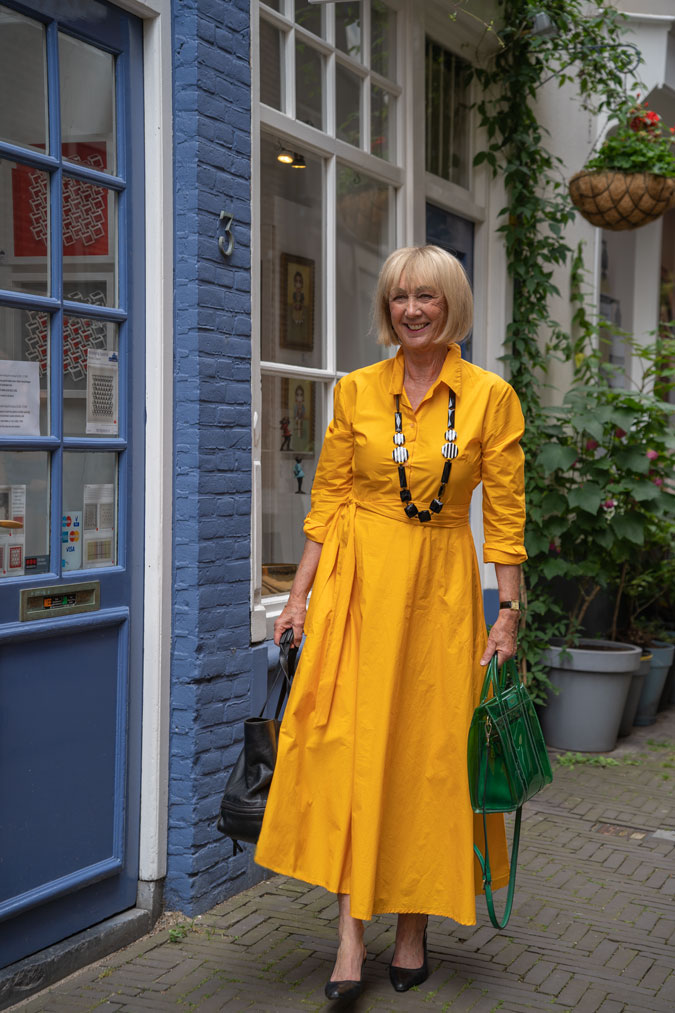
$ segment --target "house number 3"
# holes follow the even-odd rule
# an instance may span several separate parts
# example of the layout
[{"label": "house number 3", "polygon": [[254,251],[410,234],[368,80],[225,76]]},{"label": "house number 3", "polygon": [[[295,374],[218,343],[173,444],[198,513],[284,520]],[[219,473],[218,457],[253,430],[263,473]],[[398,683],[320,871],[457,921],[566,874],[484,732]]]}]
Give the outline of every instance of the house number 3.
[{"label": "house number 3", "polygon": [[220,220],[225,235],[221,235],[218,239],[218,246],[223,256],[228,257],[232,254],[234,246],[234,236],[232,231],[233,215],[229,214],[223,210],[220,211]]}]

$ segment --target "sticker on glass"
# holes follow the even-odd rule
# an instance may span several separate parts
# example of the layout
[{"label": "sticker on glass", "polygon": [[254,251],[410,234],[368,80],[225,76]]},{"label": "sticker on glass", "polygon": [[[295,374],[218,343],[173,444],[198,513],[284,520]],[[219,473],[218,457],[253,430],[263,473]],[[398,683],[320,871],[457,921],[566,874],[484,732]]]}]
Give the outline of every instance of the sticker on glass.
[{"label": "sticker on glass", "polygon": [[117,356],[101,349],[87,348],[86,430],[86,435],[97,435],[118,436],[118,363]]},{"label": "sticker on glass", "polygon": [[93,568],[114,565],[115,543],[114,524],[115,518],[114,485],[110,484],[98,484],[84,485],[83,502],[82,568]]}]

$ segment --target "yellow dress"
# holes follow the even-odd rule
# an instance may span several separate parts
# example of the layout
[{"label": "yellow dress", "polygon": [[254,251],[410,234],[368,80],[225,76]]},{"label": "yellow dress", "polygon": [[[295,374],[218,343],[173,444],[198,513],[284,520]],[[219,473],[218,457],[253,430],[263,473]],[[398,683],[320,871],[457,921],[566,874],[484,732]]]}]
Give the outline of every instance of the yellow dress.
[{"label": "yellow dress", "polygon": [[[466,771],[466,736],[485,672],[478,663],[486,642],[481,588],[468,514],[472,490],[483,481],[484,560],[515,565],[525,560],[522,434],[523,418],[516,394],[502,378],[462,360],[458,345],[450,345],[440,377],[414,412],[403,389],[403,354],[345,376],[335,388],[334,417],[327,431],[312,490],[312,505],[303,527],[308,538],[323,544],[306,623],[306,640],[281,728],[277,763],[255,860],[266,868],[351,896],[351,915],[365,920],[380,912],[423,912],[452,918],[461,924],[475,924],[475,896],[483,887],[472,844],[483,842],[481,821],[471,811]],[[442,512],[424,524],[405,516],[399,495],[398,468],[392,460],[395,394],[399,393],[408,458],[406,470],[413,501],[423,510],[437,494],[442,471],[449,387],[455,391],[458,456],[454,461]],[[491,816],[487,825],[494,887],[503,886],[509,878],[503,816]]]}]

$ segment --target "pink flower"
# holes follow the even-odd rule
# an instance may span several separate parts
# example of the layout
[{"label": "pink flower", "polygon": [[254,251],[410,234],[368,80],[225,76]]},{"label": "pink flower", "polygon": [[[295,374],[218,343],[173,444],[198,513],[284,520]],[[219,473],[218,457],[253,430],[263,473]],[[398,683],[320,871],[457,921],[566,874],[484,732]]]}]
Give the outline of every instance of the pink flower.
[{"label": "pink flower", "polygon": [[658,452],[655,451],[650,449],[651,450],[647,450],[646,455],[649,460],[657,460],[659,456]]},{"label": "pink flower", "polygon": [[609,510],[614,509],[615,505],[616,507],[616,502],[612,499],[607,499],[602,505],[605,510]]},{"label": "pink flower", "polygon": [[616,437],[620,439],[626,436],[626,431],[620,427],[616,427],[614,433]]},{"label": "pink flower", "polygon": [[586,443],[586,449],[589,451],[594,451],[599,445],[597,441],[593,439],[588,439]]},{"label": "pink flower", "polygon": [[654,485],[655,484],[658,488],[659,487],[663,486],[664,482],[663,478],[659,477],[658,477],[652,480]]},{"label": "pink flower", "polygon": [[549,545],[549,551],[551,552],[555,552],[560,555],[561,550],[559,546],[556,545],[555,541],[551,541]]}]

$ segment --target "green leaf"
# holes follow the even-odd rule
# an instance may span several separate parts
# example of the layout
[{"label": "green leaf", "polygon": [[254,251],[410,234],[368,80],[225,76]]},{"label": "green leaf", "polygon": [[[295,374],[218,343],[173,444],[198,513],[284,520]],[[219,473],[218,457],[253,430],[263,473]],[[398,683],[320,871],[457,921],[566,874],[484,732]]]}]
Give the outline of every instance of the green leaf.
[{"label": "green leaf", "polygon": [[648,472],[650,466],[650,462],[646,455],[646,451],[642,448],[628,447],[616,452],[615,457],[616,463],[619,469],[626,471],[632,471],[644,474]]},{"label": "green leaf", "polygon": [[561,470],[566,471],[573,465],[577,458],[577,452],[575,448],[554,443],[544,444],[539,453],[537,459],[537,465],[542,467],[546,475],[556,470]]},{"label": "green leaf", "polygon": [[596,515],[604,496],[604,491],[598,486],[590,482],[586,482],[585,484],[571,491],[568,498],[570,506],[574,508],[580,508],[590,514]]},{"label": "green leaf", "polygon": [[551,491],[546,494],[542,501],[541,508],[544,514],[549,515],[558,515],[567,510],[568,503],[566,497],[555,491]]},{"label": "green leaf", "polygon": [[634,512],[628,512],[624,514],[615,514],[610,523],[619,537],[637,545],[644,545],[644,520],[640,515]]},{"label": "green leaf", "polygon": [[640,480],[632,485],[630,491],[633,498],[639,502],[645,502],[661,498],[662,494],[662,489],[649,480]]},{"label": "green leaf", "polygon": [[525,541],[526,550],[530,558],[544,552],[548,552],[550,541],[551,540],[540,532],[534,531],[530,531],[526,529]]}]

